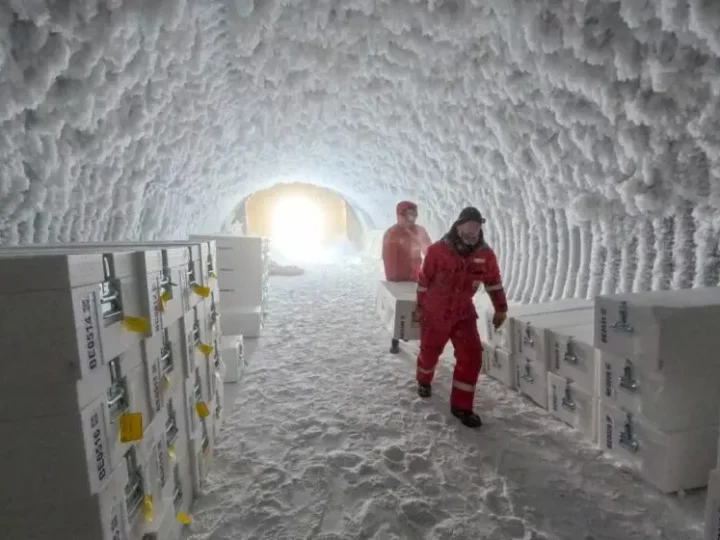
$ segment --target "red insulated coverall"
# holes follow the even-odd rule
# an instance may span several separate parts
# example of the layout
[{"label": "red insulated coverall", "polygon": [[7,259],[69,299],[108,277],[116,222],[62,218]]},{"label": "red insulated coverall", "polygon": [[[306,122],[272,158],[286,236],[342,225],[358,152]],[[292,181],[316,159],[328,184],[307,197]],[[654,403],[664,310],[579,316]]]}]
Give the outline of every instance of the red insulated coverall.
[{"label": "red insulated coverall", "polygon": [[429,235],[421,225],[405,225],[401,222],[403,214],[408,210],[416,208],[415,204],[409,201],[401,201],[396,208],[396,212],[398,219],[398,223],[392,226],[383,235],[382,255],[386,279],[393,282],[408,281],[416,282],[422,263],[422,253],[426,251],[430,243]]},{"label": "red insulated coverall", "polygon": [[451,407],[469,411],[473,409],[475,389],[482,364],[482,348],[477,323],[478,316],[472,299],[482,282],[492,302],[496,312],[507,311],[507,302],[495,253],[484,242],[467,254],[460,254],[449,239],[445,238],[429,246],[418,280],[417,306],[421,323],[420,352],[417,361],[417,383],[431,385],[439,358],[448,340],[452,341],[456,361],[451,394]]}]

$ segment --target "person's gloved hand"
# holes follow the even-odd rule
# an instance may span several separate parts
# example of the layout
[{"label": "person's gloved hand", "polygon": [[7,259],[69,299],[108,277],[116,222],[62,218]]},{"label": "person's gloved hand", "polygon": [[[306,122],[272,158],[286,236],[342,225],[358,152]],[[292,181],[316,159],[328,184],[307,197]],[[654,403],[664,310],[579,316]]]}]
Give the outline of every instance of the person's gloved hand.
[{"label": "person's gloved hand", "polygon": [[507,313],[505,312],[495,312],[493,316],[493,318],[492,323],[495,330],[499,329],[505,321],[507,317]]}]

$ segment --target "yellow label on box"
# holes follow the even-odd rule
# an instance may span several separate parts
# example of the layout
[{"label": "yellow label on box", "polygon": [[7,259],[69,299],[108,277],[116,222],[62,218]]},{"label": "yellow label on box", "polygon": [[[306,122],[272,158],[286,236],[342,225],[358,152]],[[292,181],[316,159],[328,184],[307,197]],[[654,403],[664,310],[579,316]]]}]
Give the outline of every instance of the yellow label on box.
[{"label": "yellow label on box", "polygon": [[184,525],[188,525],[192,523],[192,519],[191,516],[186,513],[182,512],[177,512],[175,517],[177,521]]},{"label": "yellow label on box", "polygon": [[200,418],[206,418],[210,413],[209,409],[207,405],[204,401],[199,401],[197,402],[196,403],[196,410]]},{"label": "yellow label on box", "polygon": [[148,320],[144,317],[126,316],[122,322],[123,326],[128,330],[132,332],[143,333],[147,333],[150,329],[150,325]]},{"label": "yellow label on box", "polygon": [[143,515],[146,522],[154,522],[154,515],[152,499],[152,495],[145,495],[143,502]]},{"label": "yellow label on box", "polygon": [[172,382],[169,375],[168,376],[167,374],[163,376],[162,381],[163,387],[166,389],[171,387],[172,383]]},{"label": "yellow label on box", "polygon": [[171,460],[175,461],[176,459],[176,453],[174,447],[175,446],[169,445],[168,448],[168,454]]},{"label": "yellow label on box", "polygon": [[204,355],[209,356],[213,351],[214,350],[212,346],[208,344],[200,343],[197,346],[198,350],[204,354]]},{"label": "yellow label on box", "polygon": [[195,285],[191,286],[194,293],[201,297],[206,298],[210,296],[211,292],[210,288],[205,286]]},{"label": "yellow label on box", "polygon": [[138,413],[124,413],[120,418],[120,438],[123,443],[138,441],[143,438],[143,422],[142,413],[136,412]]},{"label": "yellow label on box", "polygon": [[213,279],[217,279],[217,275],[214,271],[210,271],[209,273],[209,277]]}]

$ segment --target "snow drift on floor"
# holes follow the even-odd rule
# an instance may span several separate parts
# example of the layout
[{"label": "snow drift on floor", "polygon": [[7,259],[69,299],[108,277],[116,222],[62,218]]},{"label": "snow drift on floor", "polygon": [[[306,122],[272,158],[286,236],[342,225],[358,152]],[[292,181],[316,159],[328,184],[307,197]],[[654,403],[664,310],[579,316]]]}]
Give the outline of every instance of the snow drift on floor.
[{"label": "snow drift on floor", "polygon": [[292,279],[272,278],[269,322],[239,386],[236,406],[226,421],[206,495],[195,504],[194,523],[187,537],[192,540],[348,540],[353,539],[466,540],[638,540],[642,539],[699,540],[703,497],[694,494],[681,499],[663,497],[609,461],[545,413],[487,378],[482,381],[476,402],[486,424],[479,433],[464,428],[449,415],[447,403],[451,361],[444,361],[439,371],[435,397],[426,403],[415,396],[412,346],[396,357],[387,353],[389,339],[374,313],[374,292],[380,273],[378,262],[309,268],[306,274]]}]

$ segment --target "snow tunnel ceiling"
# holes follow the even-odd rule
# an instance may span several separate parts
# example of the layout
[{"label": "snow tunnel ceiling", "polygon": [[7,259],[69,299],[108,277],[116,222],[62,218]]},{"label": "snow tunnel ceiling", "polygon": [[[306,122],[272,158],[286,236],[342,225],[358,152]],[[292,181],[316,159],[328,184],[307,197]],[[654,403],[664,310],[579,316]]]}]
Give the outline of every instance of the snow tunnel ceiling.
[{"label": "snow tunnel ceiling", "polygon": [[10,0],[0,3],[0,243],[177,237],[191,230],[217,231],[243,197],[278,180],[312,181],[333,188],[383,226],[390,222],[397,199],[410,197],[421,203],[425,220],[439,233],[466,203],[477,205],[489,216],[490,232],[516,300],[536,300],[604,291],[717,284],[717,239],[720,223],[720,4],[705,0],[612,1],[608,0],[359,0],[342,2],[326,0],[68,0],[63,2]]}]

